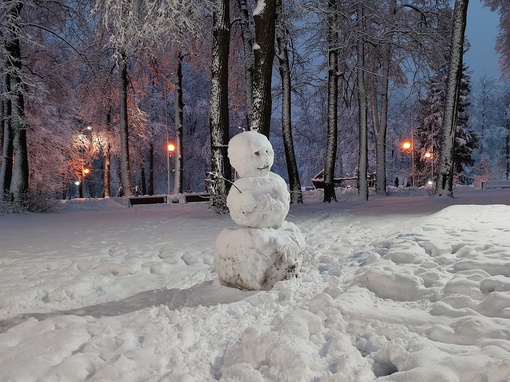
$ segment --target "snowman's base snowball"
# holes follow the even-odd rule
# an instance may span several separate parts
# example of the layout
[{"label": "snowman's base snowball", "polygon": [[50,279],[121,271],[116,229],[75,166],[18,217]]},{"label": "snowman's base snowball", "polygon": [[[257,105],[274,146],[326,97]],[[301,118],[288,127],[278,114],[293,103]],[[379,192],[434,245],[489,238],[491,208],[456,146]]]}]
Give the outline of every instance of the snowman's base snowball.
[{"label": "snowman's base snowball", "polygon": [[306,246],[304,236],[296,225],[285,221],[279,229],[268,228],[260,229],[251,228],[225,229],[221,231],[216,241],[216,249],[214,261],[215,268],[221,282],[225,284],[248,290],[270,290],[276,282],[288,279],[297,275],[301,268],[304,250]]}]

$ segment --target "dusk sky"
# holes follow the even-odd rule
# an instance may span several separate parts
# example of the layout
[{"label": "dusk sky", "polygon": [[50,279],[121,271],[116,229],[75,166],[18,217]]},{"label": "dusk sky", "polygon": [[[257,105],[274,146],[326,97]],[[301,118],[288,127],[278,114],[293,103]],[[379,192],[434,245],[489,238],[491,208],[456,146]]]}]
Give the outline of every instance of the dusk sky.
[{"label": "dusk sky", "polygon": [[500,75],[498,64],[498,56],[495,50],[495,40],[498,34],[499,15],[482,6],[480,0],[470,0],[468,7],[468,17],[467,22],[466,35],[471,45],[471,49],[465,54],[465,62],[469,67],[472,77],[472,81],[475,82],[481,77],[485,75],[494,79],[499,79]]}]

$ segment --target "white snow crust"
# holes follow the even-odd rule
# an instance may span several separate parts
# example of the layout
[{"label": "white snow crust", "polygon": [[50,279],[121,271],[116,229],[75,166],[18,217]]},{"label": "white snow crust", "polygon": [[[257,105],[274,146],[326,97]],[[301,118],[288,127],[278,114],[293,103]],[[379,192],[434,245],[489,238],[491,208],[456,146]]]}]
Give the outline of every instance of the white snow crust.
[{"label": "white snow crust", "polygon": [[251,292],[221,285],[213,266],[215,240],[222,230],[237,227],[228,215],[217,215],[204,203],[136,206],[130,209],[109,199],[66,201],[58,214],[0,215],[0,381],[106,381],[255,382],[276,381],[409,382],[470,381],[499,382],[510,379],[510,190],[458,189],[454,199],[432,198],[423,190],[393,189],[387,198],[371,194],[369,202],[360,202],[356,193],[337,191],[338,203],[322,203],[322,192],[306,192],[304,205],[292,205],[286,219],[298,226],[307,241],[300,276],[276,283],[271,290]]}]

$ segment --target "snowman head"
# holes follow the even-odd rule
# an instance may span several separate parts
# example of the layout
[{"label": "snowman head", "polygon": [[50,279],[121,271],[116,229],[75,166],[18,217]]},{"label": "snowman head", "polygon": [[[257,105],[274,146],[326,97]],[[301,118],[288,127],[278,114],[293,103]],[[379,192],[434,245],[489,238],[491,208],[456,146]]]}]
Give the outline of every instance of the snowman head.
[{"label": "snowman head", "polygon": [[268,175],[274,160],[274,153],[270,142],[264,135],[254,131],[245,131],[234,136],[230,141],[228,147],[228,156],[232,165],[238,173],[240,177],[259,177]]}]

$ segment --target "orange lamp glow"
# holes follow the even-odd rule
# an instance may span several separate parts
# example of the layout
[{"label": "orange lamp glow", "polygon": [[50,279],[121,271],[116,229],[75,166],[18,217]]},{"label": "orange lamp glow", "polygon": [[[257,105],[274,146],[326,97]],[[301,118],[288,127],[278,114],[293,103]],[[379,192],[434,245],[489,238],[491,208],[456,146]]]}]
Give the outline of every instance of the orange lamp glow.
[{"label": "orange lamp glow", "polygon": [[412,147],[411,143],[412,142],[406,141],[402,143],[402,148],[406,150],[412,149],[410,148]]},{"label": "orange lamp glow", "polygon": [[169,152],[173,152],[175,150],[175,146],[172,144],[168,144],[168,145],[167,147]]}]

